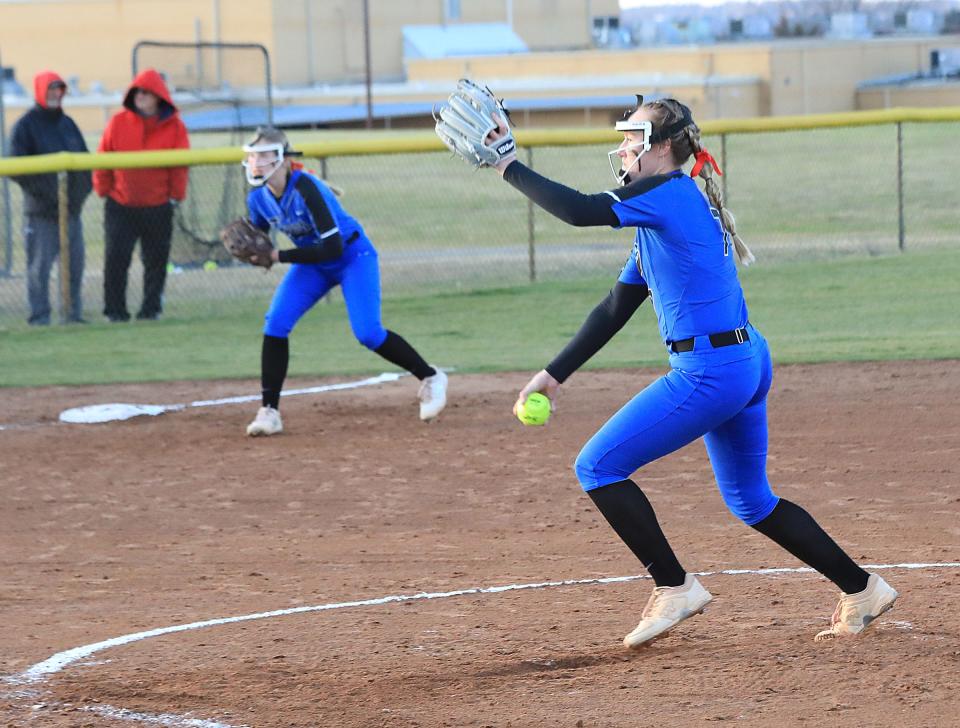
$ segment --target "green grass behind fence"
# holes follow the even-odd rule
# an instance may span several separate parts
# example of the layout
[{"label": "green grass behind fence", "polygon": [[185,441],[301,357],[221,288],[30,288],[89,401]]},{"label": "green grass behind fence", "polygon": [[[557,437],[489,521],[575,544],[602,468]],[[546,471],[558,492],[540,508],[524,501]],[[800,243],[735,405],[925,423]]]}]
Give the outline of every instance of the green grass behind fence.
[{"label": "green grass behind fence", "polygon": [[[843,247],[861,252],[891,250],[898,238],[896,125],[884,125],[727,136],[725,179],[729,203],[748,242],[759,249],[785,247],[789,249]],[[447,153],[333,157],[326,164],[328,178],[345,189],[344,207],[359,219],[379,249],[384,252],[486,247],[527,243],[528,201],[489,170],[473,171]],[[903,129],[904,201],[907,245],[955,238],[960,193],[947,179],[960,160],[953,144],[960,122],[905,125]],[[188,199],[183,209],[192,230],[215,244],[185,251],[186,240],[175,240],[174,259],[179,262],[221,254],[216,232],[226,219],[242,214],[247,186],[239,165],[193,167]],[[607,146],[545,147],[521,151],[521,159],[545,175],[589,193],[615,187],[606,158]],[[551,246],[611,239],[609,231],[571,227],[537,209],[532,217],[537,246]],[[87,202],[84,213],[88,265],[99,270],[103,254],[102,202],[94,197]],[[13,188],[13,218],[15,222],[14,271],[23,271],[24,261],[20,231],[20,193]],[[330,132],[294,133],[294,142],[328,139]],[[721,138],[707,135],[703,140],[719,160]],[[308,168],[320,171],[318,160],[306,160]],[[197,146],[206,146],[201,135],[197,135]]]},{"label": "green grass behind fence", "polygon": [[[960,357],[960,339],[953,309],[960,298],[960,249],[952,248],[878,257],[862,257],[756,266],[741,272],[753,320],[770,340],[775,358],[779,363]],[[265,296],[211,307],[207,312],[156,322],[0,330],[0,375],[3,386],[16,386],[259,377],[260,322],[267,300]],[[577,329],[587,312],[604,296],[617,274],[612,270],[609,277],[526,285],[513,288],[388,299],[384,305],[384,322],[414,343],[430,361],[465,372],[540,369]],[[291,376],[348,375],[390,370],[390,366],[357,344],[351,336],[341,298],[320,304],[304,318],[292,337]],[[588,367],[665,366],[666,359],[649,302]]]}]

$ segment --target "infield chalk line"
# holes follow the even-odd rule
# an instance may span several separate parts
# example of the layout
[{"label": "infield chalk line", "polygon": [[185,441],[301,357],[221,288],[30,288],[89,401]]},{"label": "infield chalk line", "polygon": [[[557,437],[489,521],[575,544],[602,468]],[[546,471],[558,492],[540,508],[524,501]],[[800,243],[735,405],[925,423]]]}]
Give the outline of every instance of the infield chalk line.
[{"label": "infield chalk line", "polygon": [[[410,595],[393,595],[371,599],[340,602],[284,609],[239,616],[222,618],[153,629],[121,636],[60,652],[14,676],[5,678],[7,682],[18,684],[37,682],[80,660],[103,650],[158,636],[222,625],[296,614],[381,605],[389,603],[439,599],[460,596],[579,585],[619,583],[651,578],[646,575],[625,576],[555,581],[487,587],[479,587],[443,592],[422,592]],[[771,575],[793,573],[817,573],[808,567],[759,569],[735,569],[712,572],[696,572],[696,576],[729,575]],[[960,568],[960,562],[916,563],[863,565],[863,568],[872,570],[907,569]]]},{"label": "infield chalk line", "polygon": [[[178,625],[131,634],[76,648],[59,653],[17,675],[4,678],[4,682],[15,684],[37,683],[75,662],[102,650],[161,635],[221,625],[300,613],[379,605],[390,603],[446,598],[473,594],[494,593],[561,586],[618,583],[651,578],[646,575],[554,581],[489,587],[481,587],[444,592],[423,592],[411,595],[394,595],[378,598],[287,609]],[[247,728],[218,722],[173,714],[148,714],[103,704],[92,706],[80,706],[79,709],[109,718],[172,728]],[[732,569],[715,572],[697,572],[696,576],[729,575],[774,575],[788,573],[815,573],[813,569],[806,567],[782,567],[761,569]],[[863,568],[876,570],[901,569],[960,568],[960,562],[916,563],[863,565]],[[38,704],[33,709],[47,708],[49,704]],[[60,707],[64,704],[51,704]]]},{"label": "infield chalk line", "polygon": [[[91,405],[67,409],[60,413],[59,418],[61,422],[72,424],[91,424],[125,420],[142,415],[155,416],[166,412],[179,411],[189,408],[208,407],[242,403],[261,400],[261,394],[256,394],[209,400],[199,400],[184,404],[159,405],[118,403]],[[405,373],[383,373],[377,376],[355,381],[284,391],[280,395],[285,397],[351,389],[395,381],[409,374]]]},{"label": "infield chalk line", "polygon": [[149,714],[101,704],[92,706],[79,706],[79,710],[96,714],[114,720],[124,720],[151,725],[164,726],[168,728],[246,728],[242,726],[235,726],[205,719],[200,719],[174,714]]}]

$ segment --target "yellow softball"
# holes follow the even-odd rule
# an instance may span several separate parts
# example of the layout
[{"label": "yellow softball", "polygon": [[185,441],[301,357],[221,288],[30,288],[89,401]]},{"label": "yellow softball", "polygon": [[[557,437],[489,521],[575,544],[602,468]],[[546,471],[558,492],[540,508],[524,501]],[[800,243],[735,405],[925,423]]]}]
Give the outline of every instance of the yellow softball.
[{"label": "yellow softball", "polygon": [[543,394],[538,392],[533,392],[527,397],[526,401],[519,406],[517,410],[517,417],[524,425],[533,426],[538,426],[546,424],[551,414],[551,404],[549,398]]}]

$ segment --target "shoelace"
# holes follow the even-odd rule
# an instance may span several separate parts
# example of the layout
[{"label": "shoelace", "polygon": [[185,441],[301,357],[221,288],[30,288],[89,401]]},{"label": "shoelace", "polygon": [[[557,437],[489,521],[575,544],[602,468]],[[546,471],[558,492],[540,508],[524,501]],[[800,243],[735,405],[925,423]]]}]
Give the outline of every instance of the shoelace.
[{"label": "shoelace", "polygon": [[843,602],[841,601],[837,606],[832,616],[831,621],[831,626],[835,626],[842,621],[843,609]]},{"label": "shoelace", "polygon": [[665,595],[667,587],[659,587],[654,589],[642,613],[642,619],[646,619],[651,616],[657,616],[658,608],[658,604],[662,609],[662,605],[660,602],[660,597]]},{"label": "shoelace", "polygon": [[428,403],[432,401],[433,397],[433,390],[429,380],[433,378],[428,378],[423,381],[420,387],[418,395],[421,402]]}]

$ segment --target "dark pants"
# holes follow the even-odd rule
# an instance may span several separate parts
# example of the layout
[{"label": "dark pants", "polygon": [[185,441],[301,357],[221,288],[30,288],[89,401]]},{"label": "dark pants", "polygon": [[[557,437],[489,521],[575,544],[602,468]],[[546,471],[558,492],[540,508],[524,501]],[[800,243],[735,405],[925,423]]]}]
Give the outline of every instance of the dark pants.
[{"label": "dark pants", "polygon": [[142,305],[138,314],[139,318],[154,318],[162,312],[162,299],[171,244],[173,208],[170,204],[153,207],[126,207],[107,197],[105,208],[104,313],[108,318],[125,320],[129,318],[126,302],[126,295],[128,272],[136,242],[140,240],[140,255],[144,270]]},{"label": "dark pants", "polygon": [[[51,318],[51,308],[49,298],[49,280],[52,267],[60,254],[59,220],[30,215],[24,217],[24,235],[27,263],[27,288],[30,311],[29,323],[35,325],[49,325]],[[84,271],[84,243],[80,215],[70,215],[68,221],[71,310],[66,313],[69,321],[80,321],[82,313],[82,279]]]}]

